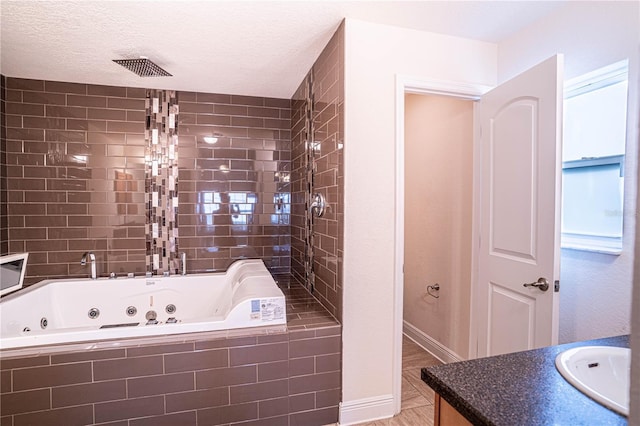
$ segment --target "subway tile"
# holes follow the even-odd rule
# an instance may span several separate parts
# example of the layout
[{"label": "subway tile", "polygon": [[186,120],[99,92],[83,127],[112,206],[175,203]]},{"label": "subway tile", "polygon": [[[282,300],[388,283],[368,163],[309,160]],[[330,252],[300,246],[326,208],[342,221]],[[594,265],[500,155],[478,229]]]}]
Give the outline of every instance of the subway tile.
[{"label": "subway tile", "polygon": [[80,406],[56,409],[16,415],[14,418],[14,426],[31,426],[35,425],[42,426],[81,426],[93,424],[93,405],[82,405]]},{"label": "subway tile", "polygon": [[2,370],[0,373],[0,393],[4,393],[11,392],[12,388],[12,378],[11,371],[9,370]]},{"label": "subway tile", "polygon": [[107,132],[112,133],[144,133],[145,129],[145,125],[144,122],[131,122],[111,121],[107,121]]},{"label": "subway tile", "polygon": [[7,139],[25,140],[34,141],[44,141],[44,129],[20,129],[8,128],[7,131]]},{"label": "subway tile", "polygon": [[15,90],[11,89],[7,89],[6,92],[6,101],[9,102],[22,102],[22,93],[24,93],[20,90],[15,89]]},{"label": "subway tile", "polygon": [[93,108],[88,108],[86,118],[92,119],[113,120],[118,120],[123,121],[127,119],[127,110],[117,109]]},{"label": "subway tile", "polygon": [[176,372],[201,370],[228,366],[229,353],[225,348],[220,350],[206,350],[197,352],[165,355],[164,357],[165,363],[165,372],[169,373]]},{"label": "subway tile", "polygon": [[238,127],[251,127],[260,128],[265,127],[265,119],[256,117],[244,117],[232,116],[231,119],[231,125]]},{"label": "subway tile", "polygon": [[60,142],[71,143],[69,142],[85,143],[87,139],[87,133],[83,131],[56,130],[52,129],[45,129],[45,140],[48,142]]},{"label": "subway tile", "polygon": [[194,343],[170,343],[172,344],[156,345],[135,347],[126,349],[127,357],[135,357],[151,355],[162,354],[174,353],[181,352],[192,352],[194,349]]},{"label": "subway tile", "polygon": [[27,79],[10,77],[6,79],[6,89],[14,89],[34,91],[44,91],[44,81],[42,80]]},{"label": "subway tile", "polygon": [[327,390],[340,387],[340,371],[324,373],[314,374],[316,375],[294,377],[290,379],[290,390],[291,394],[302,393],[316,391]]},{"label": "subway tile", "polygon": [[213,105],[213,113],[226,116],[248,116],[248,106],[230,105]]},{"label": "subway tile", "polygon": [[296,413],[289,416],[290,426],[327,425],[337,423],[338,419],[338,406],[315,410],[297,413]]},{"label": "subway tile", "polygon": [[188,411],[179,413],[148,417],[129,420],[128,426],[196,426],[197,423],[196,418],[196,411]]},{"label": "subway tile", "polygon": [[68,386],[58,386],[51,389],[52,394],[51,399],[53,408],[71,406],[115,400],[125,399],[127,397],[126,380],[116,380],[114,381],[108,381]]},{"label": "subway tile", "polygon": [[68,250],[67,241],[60,241],[38,240],[35,241],[26,241],[25,250],[29,252],[36,252],[57,251]]},{"label": "subway tile", "polygon": [[191,102],[179,102],[180,112],[191,113],[197,113],[212,114],[214,111],[214,105],[210,104]]},{"label": "subway tile", "polygon": [[[113,98],[109,97],[107,100],[107,107],[110,108],[120,109],[145,110],[145,99],[127,98]],[[181,110],[182,108],[181,104],[180,106]]]},{"label": "subway tile", "polygon": [[210,389],[170,394],[165,396],[166,402],[166,410],[168,413],[221,406],[228,406],[229,402],[229,389],[226,387],[219,387]]},{"label": "subway tile", "polygon": [[195,117],[195,121],[189,121],[187,117],[183,122],[185,124],[211,125],[223,126],[227,126],[231,125],[231,117],[224,115],[202,114],[196,114]]},{"label": "subway tile", "polygon": [[197,423],[199,426],[220,425],[231,423],[240,422],[246,420],[258,419],[258,408],[257,403],[253,402],[254,403],[238,404],[212,408],[197,410]]},{"label": "subway tile", "polygon": [[289,362],[290,377],[299,376],[313,374],[315,370],[315,357],[306,357],[304,358],[290,358]]},{"label": "subway tile", "polygon": [[94,380],[105,380],[145,376],[163,374],[163,361],[162,356],[148,356],[150,357],[129,358],[110,360],[95,361],[93,365]]},{"label": "subway tile", "polygon": [[126,110],[126,121],[131,122],[140,122],[144,123],[146,119],[146,112],[141,110],[140,111],[136,110]]},{"label": "subway tile", "polygon": [[231,95],[231,103],[235,105],[261,106],[264,106],[265,102],[265,98],[258,97],[239,95]]},{"label": "subway tile", "polygon": [[[225,94],[203,93],[199,92],[195,94],[195,99],[191,98],[190,100],[194,101],[196,100],[200,103],[212,103],[227,104],[231,103],[231,96]],[[182,93],[185,92],[180,92],[179,100],[182,100]],[[184,100],[189,100],[188,98]]]},{"label": "subway tile", "polygon": [[[197,100],[197,92],[179,91],[178,90],[177,95],[180,103],[185,102],[196,102]],[[182,111],[179,112],[182,113]]]},{"label": "subway tile", "polygon": [[126,89],[128,99],[129,98],[134,98],[138,99],[140,98],[145,99],[146,97],[146,89],[142,88],[128,87]]},{"label": "subway tile", "polygon": [[6,394],[2,394],[0,397],[0,415],[4,416],[49,409],[51,408],[50,401],[50,389],[38,389],[40,390],[35,390],[20,392],[14,392]]},{"label": "subway tile", "polygon": [[258,364],[258,381],[267,381],[285,378],[289,377],[289,360],[284,361],[280,361],[269,363],[264,363]]},{"label": "subway tile", "polygon": [[74,119],[68,118],[70,119],[66,119],[66,130],[81,130],[93,132],[105,132],[107,127],[107,122],[103,120],[94,120]]},{"label": "subway tile", "polygon": [[133,398],[142,396],[146,396],[194,390],[195,388],[194,372],[186,372],[188,373],[168,374],[131,379],[127,380],[128,397]]},{"label": "subway tile", "polygon": [[46,117],[69,118],[87,118],[87,109],[82,107],[65,106],[47,105],[46,108]]},{"label": "subway tile", "polygon": [[123,87],[116,86],[94,85],[87,85],[87,95],[107,96],[122,97],[126,97],[127,93],[127,88]]},{"label": "subway tile", "polygon": [[86,133],[87,137],[87,143],[92,144],[100,144],[104,145],[109,144],[126,144],[126,137],[124,134],[120,134],[97,132],[90,132]]},{"label": "subway tile", "polygon": [[248,115],[252,117],[261,117],[266,118],[264,117],[275,118],[280,118],[280,109],[275,108],[257,107],[248,107]]},{"label": "subway tile", "polygon": [[257,366],[253,365],[236,367],[226,368],[222,368],[196,371],[196,389],[204,389],[243,384],[254,383],[257,381]]},{"label": "subway tile", "polygon": [[288,396],[289,392],[289,381],[285,379],[283,380],[279,380],[243,385],[230,386],[230,403],[235,404],[253,401],[257,401],[272,398]]},{"label": "subway tile", "polygon": [[341,353],[335,353],[337,354],[321,355],[316,357],[316,372],[320,373],[324,372],[335,371],[339,371],[341,367]]},{"label": "subway tile", "polygon": [[289,396],[284,397],[265,400],[258,402],[258,414],[260,419],[271,417],[279,416],[289,414]]},{"label": "subway tile", "polygon": [[311,410],[315,408],[315,392],[300,394],[291,394],[289,397],[289,401],[290,413],[292,413]]},{"label": "subway tile", "polygon": [[155,396],[153,397],[137,398],[111,402],[99,403],[94,404],[95,418],[96,423],[116,420],[127,419],[157,415],[164,413],[164,398],[161,396]]},{"label": "subway tile", "polygon": [[21,128],[23,127],[23,123],[22,116],[14,115],[5,115],[4,118],[5,125],[2,129],[2,132],[3,138],[6,133],[6,128]]},{"label": "subway tile", "polygon": [[50,92],[71,93],[80,94],[85,94],[87,91],[87,85],[78,83],[73,83],[53,81],[44,81],[45,91]]},{"label": "subway tile", "polygon": [[341,398],[341,389],[339,388],[324,391],[320,391],[316,393],[316,408],[332,407],[336,407],[339,405]]},{"label": "subway tile", "polygon": [[33,92],[25,91],[22,96],[23,96],[23,102],[30,103],[35,103],[47,105],[66,105],[66,95],[63,93],[34,92]]},{"label": "subway tile", "polygon": [[284,109],[290,109],[292,106],[292,102],[290,99],[272,98],[265,98],[264,100],[264,104],[266,107],[270,107]]},{"label": "subway tile", "polygon": [[26,368],[13,371],[14,386],[14,390],[22,390],[33,389],[52,386],[60,386],[70,384],[90,382],[92,380],[91,367],[91,363],[84,362],[82,363],[48,366]]},{"label": "subway tile", "polygon": [[5,114],[17,115],[40,116],[44,116],[45,107],[41,104],[18,103],[14,102],[5,102]]}]

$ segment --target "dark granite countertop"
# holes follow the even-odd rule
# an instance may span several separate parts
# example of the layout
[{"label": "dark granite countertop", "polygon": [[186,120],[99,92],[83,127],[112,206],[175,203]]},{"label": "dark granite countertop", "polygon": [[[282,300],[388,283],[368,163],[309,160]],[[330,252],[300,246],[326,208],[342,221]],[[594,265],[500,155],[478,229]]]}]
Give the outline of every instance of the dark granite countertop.
[{"label": "dark granite countertop", "polygon": [[627,419],[588,397],[568,383],[555,368],[555,358],[561,351],[578,346],[595,345],[629,347],[629,336],[613,337],[553,346],[532,350],[430,367],[422,368],[421,373],[422,380],[430,386],[474,425],[494,425],[498,426],[535,425],[627,425]]}]

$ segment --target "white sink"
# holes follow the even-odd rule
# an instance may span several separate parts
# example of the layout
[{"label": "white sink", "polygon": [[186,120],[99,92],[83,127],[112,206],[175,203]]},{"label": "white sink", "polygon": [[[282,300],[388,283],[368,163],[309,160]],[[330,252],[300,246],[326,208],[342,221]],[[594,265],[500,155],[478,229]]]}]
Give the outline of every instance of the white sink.
[{"label": "white sink", "polygon": [[556,357],[555,362],[557,369],[566,380],[583,393],[605,406],[625,416],[629,414],[629,387],[631,350],[626,348],[607,346],[584,346],[567,350],[561,353]]}]

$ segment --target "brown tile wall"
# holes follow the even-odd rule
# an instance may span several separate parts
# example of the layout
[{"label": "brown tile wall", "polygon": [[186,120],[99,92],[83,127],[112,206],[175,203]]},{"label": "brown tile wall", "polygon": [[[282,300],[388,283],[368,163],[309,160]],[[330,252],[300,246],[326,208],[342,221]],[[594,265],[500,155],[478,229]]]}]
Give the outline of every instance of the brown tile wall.
[{"label": "brown tile wall", "polygon": [[[314,156],[315,170],[315,179],[313,191],[322,193],[327,201],[328,207],[323,217],[314,219],[314,257],[315,285],[314,294],[329,311],[340,320],[342,312],[343,205],[343,194],[344,98],[344,31],[341,25],[312,68],[313,76],[312,98],[314,102],[313,111],[315,133],[313,139],[320,145]],[[292,273],[299,278],[304,277],[304,193],[306,189],[301,177],[305,175],[304,155],[305,151],[304,128],[304,113],[305,85],[304,81],[294,96],[292,103],[292,173],[294,184],[292,188]]]},{"label": "brown tile wall", "polygon": [[[88,276],[89,267],[78,264],[82,253],[90,250],[96,253],[99,275],[146,271],[144,177],[145,89],[114,87],[13,78],[6,78],[3,122],[6,126],[6,168],[1,176],[7,176],[7,232],[2,235],[3,253],[30,251],[26,284],[48,278]],[[180,204],[178,210],[179,250],[187,252],[187,268],[190,273],[225,269],[235,258],[262,257],[273,272],[288,272],[290,251],[289,207],[290,133],[290,100],[179,92],[179,180]],[[203,144],[202,136],[220,134],[220,139],[216,145]]]},{"label": "brown tile wall", "polygon": [[8,204],[6,160],[6,125],[5,121],[6,97],[6,92],[5,88],[6,80],[4,76],[0,75],[0,255],[7,254],[9,250],[8,245],[8,218],[7,209]]},{"label": "brown tile wall", "polygon": [[3,359],[0,368],[0,424],[16,426],[36,424],[40,426],[55,425],[117,424],[128,425],[238,425],[319,426],[337,422],[339,402],[341,398],[341,345],[340,326],[333,322],[324,326],[298,325],[286,333],[191,341],[88,351]]},{"label": "brown tile wall", "polygon": [[30,252],[26,283],[32,283],[45,278],[87,276],[89,267],[78,264],[83,252],[94,251],[98,260],[98,273],[105,275],[112,272],[145,272],[144,133],[145,89],[140,89],[12,78],[6,78],[6,108],[3,116],[6,126],[6,173],[8,184],[8,252]]},{"label": "brown tile wall", "polygon": [[[180,197],[179,216],[180,250],[187,252],[189,271],[199,272],[226,269],[233,260],[245,257],[263,259],[272,272],[290,272],[290,100],[229,95],[215,95],[204,93],[179,92],[179,182]],[[203,137],[217,135],[219,140],[213,145],[205,144]]]}]

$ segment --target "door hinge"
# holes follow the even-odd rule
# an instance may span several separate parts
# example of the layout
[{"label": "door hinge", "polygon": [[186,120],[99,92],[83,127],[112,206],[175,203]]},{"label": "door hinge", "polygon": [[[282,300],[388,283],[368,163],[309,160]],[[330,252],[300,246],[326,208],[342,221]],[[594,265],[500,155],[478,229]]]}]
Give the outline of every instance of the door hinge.
[{"label": "door hinge", "polygon": [[559,280],[555,280],[554,285],[554,292],[559,292],[560,288],[560,282]]}]

